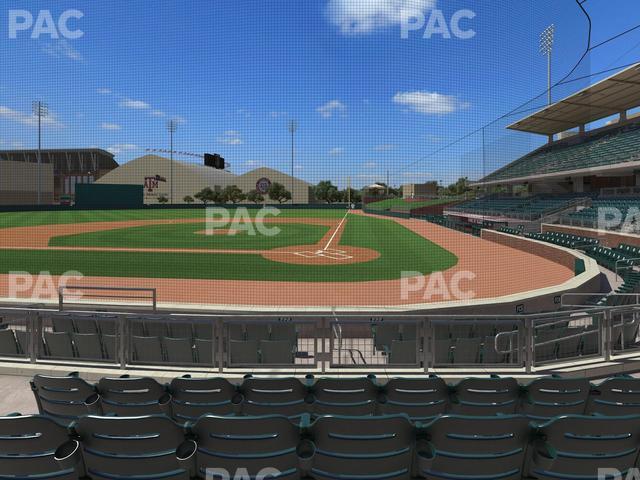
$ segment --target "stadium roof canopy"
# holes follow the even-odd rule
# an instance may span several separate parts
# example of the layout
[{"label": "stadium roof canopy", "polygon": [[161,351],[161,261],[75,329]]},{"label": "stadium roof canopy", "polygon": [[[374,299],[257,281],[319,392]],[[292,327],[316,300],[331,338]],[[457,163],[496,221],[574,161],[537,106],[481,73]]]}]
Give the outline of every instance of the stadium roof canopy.
[{"label": "stadium roof canopy", "polygon": [[514,130],[544,135],[552,135],[584,125],[618,113],[627,111],[640,105],[640,62],[586,88],[507,127]]}]

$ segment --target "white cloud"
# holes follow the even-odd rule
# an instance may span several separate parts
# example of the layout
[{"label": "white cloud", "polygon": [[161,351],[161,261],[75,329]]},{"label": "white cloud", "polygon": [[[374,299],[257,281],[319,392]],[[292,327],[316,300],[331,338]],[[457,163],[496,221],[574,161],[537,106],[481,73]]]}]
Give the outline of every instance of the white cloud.
[{"label": "white cloud", "polygon": [[371,162],[367,162],[362,166],[367,169],[373,169],[378,167],[377,163],[375,162],[369,161]]},{"label": "white cloud", "polygon": [[[0,106],[0,117],[11,121],[25,125],[34,127],[38,125],[38,119],[34,115],[22,113],[5,106]],[[55,114],[49,111],[48,116],[41,118],[42,126],[46,126],[60,128],[64,128],[64,125],[57,120]]]},{"label": "white cloud", "polygon": [[411,92],[398,92],[393,98],[394,103],[407,107],[414,112],[429,115],[443,115],[453,113],[458,110],[468,108],[470,104],[459,101],[456,97],[435,92],[421,91],[415,91]]},{"label": "white cloud", "polygon": [[121,128],[121,126],[119,124],[104,122],[101,124],[101,128],[107,130],[120,130]]},{"label": "white cloud", "polygon": [[340,156],[344,154],[344,148],[340,147],[337,147],[330,150],[329,153],[330,156]]},{"label": "white cloud", "polygon": [[382,144],[374,147],[374,151],[377,152],[387,152],[395,149],[397,145],[391,144]]},{"label": "white cloud", "polygon": [[98,94],[103,95],[108,95],[112,93],[112,91],[108,88],[98,88],[97,91]]},{"label": "white cloud", "polygon": [[24,146],[23,142],[15,141],[11,143],[12,148],[23,148]]},{"label": "white cloud", "polygon": [[435,7],[436,0],[330,0],[327,7],[327,14],[330,21],[345,35],[355,35],[369,33],[379,28],[384,28],[401,24],[403,12],[408,12],[412,14],[425,13]]},{"label": "white cloud", "polygon": [[83,61],[84,59],[80,53],[76,50],[73,47],[66,39],[61,39],[53,43],[43,45],[42,50],[45,53],[51,56],[56,58],[60,58],[64,57],[74,61]]},{"label": "white cloud", "polygon": [[442,142],[442,137],[441,137],[437,135],[429,134],[423,135],[423,137],[426,141],[427,140],[432,143],[438,143]]},{"label": "white cloud", "polygon": [[115,155],[116,154],[122,153],[126,151],[131,151],[140,149],[137,145],[133,144],[117,144],[107,148],[107,150]]},{"label": "white cloud", "polygon": [[258,163],[260,162],[253,160],[247,160],[244,164],[245,166],[250,167],[255,167],[260,164]]},{"label": "white cloud", "polygon": [[151,113],[152,116],[160,117],[164,117],[166,116],[165,112],[164,112],[160,110],[153,110]]},{"label": "white cloud", "polygon": [[433,174],[429,172],[403,172],[402,175],[403,177],[419,179],[425,179],[433,177]]},{"label": "white cloud", "polygon": [[327,103],[317,108],[317,112],[324,118],[331,118],[334,113],[343,113],[346,111],[346,107],[343,103],[338,100],[332,100]]},{"label": "white cloud", "polygon": [[222,136],[218,137],[217,142],[228,145],[240,145],[244,143],[240,135],[240,132],[233,130],[226,130]]},{"label": "white cloud", "polygon": [[121,100],[120,104],[119,104],[121,107],[134,109],[139,110],[145,110],[150,108],[150,105],[144,101],[138,100],[129,99],[125,98],[125,99]]},{"label": "white cloud", "polygon": [[287,112],[283,112],[273,111],[269,113],[272,118],[279,118],[288,116],[288,114]]}]

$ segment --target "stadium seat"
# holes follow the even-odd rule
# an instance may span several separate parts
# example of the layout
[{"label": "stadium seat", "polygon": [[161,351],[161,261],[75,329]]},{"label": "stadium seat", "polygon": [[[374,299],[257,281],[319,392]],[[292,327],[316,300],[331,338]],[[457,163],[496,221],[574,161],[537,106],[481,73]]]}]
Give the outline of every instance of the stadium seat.
[{"label": "stadium seat", "polygon": [[192,378],[187,376],[172,379],[170,387],[172,398],[171,408],[173,416],[178,422],[194,421],[201,416],[207,414],[224,416],[233,414],[240,410],[238,406],[241,402],[241,397],[236,393],[236,388],[225,379],[219,378]]},{"label": "stadium seat", "polygon": [[71,466],[63,467],[56,460],[56,451],[69,440],[66,426],[56,423],[53,419],[37,415],[15,415],[11,416],[0,417],[0,478],[20,480],[37,479],[76,480],[84,474]]},{"label": "stadium seat", "polygon": [[161,338],[168,335],[168,324],[163,322],[148,321],[144,321],[145,336],[153,337],[157,337]]},{"label": "stadium seat", "polygon": [[[298,428],[285,417],[281,416],[251,417],[219,417],[207,415],[199,418],[189,429],[194,436],[197,443],[197,472],[201,478],[212,478],[207,473],[207,469],[211,468],[234,473],[240,468],[245,469],[248,474],[245,478],[271,478],[273,475],[258,476],[261,471],[264,475],[265,469],[276,470],[280,472],[275,478],[289,480],[300,479],[297,449],[300,437]],[[212,474],[214,479],[230,477]]]},{"label": "stadium seat", "polygon": [[246,340],[251,341],[258,341],[267,340],[270,338],[269,325],[267,324],[246,324]]},{"label": "stadium seat", "polygon": [[194,323],[194,334],[196,339],[208,340],[212,340],[213,337],[212,326],[208,324],[204,323]]},{"label": "stadium seat", "polygon": [[73,372],[66,376],[35,375],[30,384],[35,397],[38,409],[41,414],[57,418],[64,421],[74,419],[80,416],[93,413],[97,414],[101,413],[100,399],[94,386],[88,383]]},{"label": "stadium seat", "polygon": [[74,327],[73,318],[69,315],[61,315],[59,316],[55,316],[51,317],[51,321],[53,328],[54,332],[62,333],[66,333],[70,334],[75,331]]},{"label": "stadium seat", "polygon": [[348,415],[355,416],[374,415],[376,410],[376,402],[378,389],[371,378],[321,378],[311,387],[315,398],[313,410],[314,415]]},{"label": "stadium seat", "polygon": [[97,323],[93,317],[79,317],[75,316],[74,321],[75,331],[79,333],[88,334],[99,334],[99,329]]},{"label": "stadium seat", "polygon": [[640,415],[640,379],[626,376],[619,376],[607,379],[598,385],[592,387],[590,398],[586,413],[612,416],[633,415]]},{"label": "stadium seat", "polygon": [[389,352],[393,341],[397,341],[401,339],[400,328],[400,324],[386,323],[379,323],[372,328],[374,332],[373,336],[376,350],[380,351]]},{"label": "stadium seat", "polygon": [[438,339],[434,340],[434,356],[436,364],[450,364],[452,360],[452,350],[453,342],[448,338],[446,339]]},{"label": "stadium seat", "polygon": [[259,343],[259,348],[261,359],[261,363],[266,364],[279,365],[294,364],[294,353],[292,349],[292,343],[288,340],[261,340]]},{"label": "stadium seat", "polygon": [[211,365],[213,364],[213,342],[214,341],[200,338],[195,338],[195,351],[197,358],[197,363]]},{"label": "stadium seat", "polygon": [[367,417],[320,417],[312,424],[310,431],[315,447],[315,454],[312,461],[311,476],[317,480],[354,479],[370,479],[409,480],[411,476],[414,453],[414,430],[407,416],[395,416]]},{"label": "stadium seat", "polygon": [[116,335],[101,334],[101,340],[104,351],[104,355],[105,359],[116,360],[117,355],[116,350]]},{"label": "stadium seat", "polygon": [[516,380],[512,378],[505,378],[493,377],[491,378],[466,378],[459,382],[454,388],[452,399],[452,412],[461,415],[468,415],[483,416],[501,414],[512,414],[516,412],[519,396],[519,386]]},{"label": "stadium seat", "polygon": [[573,414],[584,414],[590,391],[590,383],[585,379],[541,378],[533,381],[524,387],[524,397],[521,406],[521,412],[531,418],[536,420],[545,419],[560,415]]},{"label": "stadium seat", "polygon": [[396,365],[417,365],[417,359],[416,340],[410,341],[393,340],[391,343],[391,347],[389,353],[389,364]]},{"label": "stadium seat", "polygon": [[450,407],[448,387],[442,378],[432,376],[426,379],[392,378],[385,386],[383,395],[379,396],[378,401],[379,414],[406,414],[414,421],[419,420],[423,421],[445,413]]},{"label": "stadium seat", "polygon": [[[482,351],[482,364],[497,364],[504,363],[506,357],[504,353],[500,353],[496,350],[495,346],[496,336],[487,336],[489,337],[484,337]],[[505,348],[500,346],[499,348]]]},{"label": "stadium seat", "polygon": [[112,414],[120,416],[149,415],[156,414],[170,414],[171,395],[167,393],[166,388],[153,379],[145,377],[131,377],[125,375],[121,377],[102,377],[98,384],[98,391],[101,396],[102,411],[106,414]]},{"label": "stadium seat", "polygon": [[606,417],[569,415],[555,418],[534,428],[536,437],[533,442],[529,472],[534,478],[543,480],[599,478],[598,468],[612,468],[624,473],[636,465],[640,443],[640,416]]},{"label": "stadium seat", "polygon": [[270,339],[272,340],[279,341],[288,340],[294,347],[297,343],[297,334],[295,325],[290,323],[280,323],[276,324],[272,324],[271,327]]},{"label": "stadium seat", "polygon": [[457,338],[454,345],[453,355],[454,363],[457,364],[474,364],[478,363],[480,356],[480,351],[482,343],[482,338]]},{"label": "stadium seat", "polygon": [[70,332],[53,332],[45,331],[43,335],[45,341],[47,356],[59,358],[72,358],[75,356],[70,334]]},{"label": "stadium seat", "polygon": [[12,356],[20,354],[20,350],[12,329],[8,328],[0,329],[0,355],[5,356]]},{"label": "stadium seat", "polygon": [[80,442],[87,475],[95,479],[148,479],[189,480],[195,472],[195,442],[185,439],[183,428],[166,417],[157,415],[141,417],[105,417],[89,416],[81,417],[72,427]]},{"label": "stadium seat", "polygon": [[261,415],[281,415],[289,417],[297,417],[311,411],[312,398],[304,384],[296,378],[269,378],[247,377],[241,385],[241,392],[245,398],[242,407],[243,414],[256,416]]},{"label": "stadium seat", "polygon": [[73,333],[72,335],[73,343],[80,359],[99,360],[103,359],[102,347],[99,334],[93,333]]},{"label": "stadium seat", "polygon": [[229,340],[229,345],[230,363],[233,365],[254,365],[259,363],[259,344],[257,340],[240,341],[236,340]]},{"label": "stadium seat", "polygon": [[160,339],[159,337],[144,337],[132,336],[133,360],[137,362],[161,363],[164,361]]},{"label": "stadium seat", "polygon": [[20,329],[21,330],[16,329],[14,332],[18,345],[22,354],[28,354],[30,348],[29,345],[30,336],[30,332]]},{"label": "stadium seat", "polygon": [[467,479],[472,480],[483,479],[520,480],[523,476],[526,449],[530,432],[527,418],[519,415],[508,415],[493,417],[475,417],[451,415],[444,415],[423,426],[428,440],[418,442],[418,462],[420,473],[424,478],[431,480],[451,479],[462,480]]},{"label": "stadium seat", "polygon": [[191,342],[191,338],[178,338],[164,337],[162,340],[166,354],[166,358],[169,363],[187,364],[194,363],[193,354],[193,347]]},{"label": "stadium seat", "polygon": [[189,339],[190,342],[193,338],[193,334],[192,325],[189,321],[185,321],[172,323],[168,324],[169,331],[170,337],[175,338],[184,338]]},{"label": "stadium seat", "polygon": [[97,322],[101,335],[111,335],[116,336],[117,325],[115,319],[107,318],[102,318]]}]

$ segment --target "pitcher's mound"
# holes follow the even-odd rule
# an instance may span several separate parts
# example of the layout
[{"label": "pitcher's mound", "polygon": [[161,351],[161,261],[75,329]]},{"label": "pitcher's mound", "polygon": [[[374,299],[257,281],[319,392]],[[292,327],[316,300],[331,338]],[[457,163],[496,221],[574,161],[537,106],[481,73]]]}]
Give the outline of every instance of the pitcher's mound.
[{"label": "pitcher's mound", "polygon": [[263,258],[273,261],[283,263],[306,265],[332,265],[362,263],[374,260],[380,256],[379,252],[368,248],[345,246],[338,246],[334,248],[323,249],[312,245],[302,245],[273,249],[262,253]]}]

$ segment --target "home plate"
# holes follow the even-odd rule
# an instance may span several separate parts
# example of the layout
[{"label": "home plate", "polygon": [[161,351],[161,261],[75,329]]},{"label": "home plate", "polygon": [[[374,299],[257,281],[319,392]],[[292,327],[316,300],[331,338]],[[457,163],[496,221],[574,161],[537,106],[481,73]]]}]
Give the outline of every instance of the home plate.
[{"label": "home plate", "polygon": [[331,259],[336,260],[348,260],[354,258],[343,250],[329,249],[324,250],[310,251],[295,252],[295,254],[306,258],[315,258],[319,257]]}]

